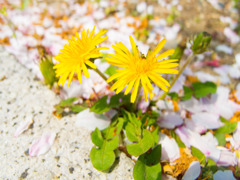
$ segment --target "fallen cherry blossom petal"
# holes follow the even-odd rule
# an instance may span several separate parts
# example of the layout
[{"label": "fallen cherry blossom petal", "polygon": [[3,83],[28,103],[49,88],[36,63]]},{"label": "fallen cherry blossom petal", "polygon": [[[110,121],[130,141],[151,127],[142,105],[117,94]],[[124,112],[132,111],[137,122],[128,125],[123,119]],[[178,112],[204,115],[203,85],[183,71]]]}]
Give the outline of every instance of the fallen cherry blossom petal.
[{"label": "fallen cherry blossom petal", "polygon": [[236,180],[233,175],[232,171],[231,170],[227,170],[223,171],[219,170],[214,174],[213,179],[216,180]]},{"label": "fallen cherry blossom petal", "polygon": [[217,161],[217,165],[222,166],[233,166],[237,164],[237,159],[234,154],[235,153],[228,151],[225,147],[224,150],[221,151],[219,160]]},{"label": "fallen cherry blossom petal", "polygon": [[196,113],[192,115],[192,119],[194,123],[195,122],[198,125],[205,127],[207,129],[216,129],[222,126],[224,124],[220,122],[219,117],[218,115],[212,113],[204,112],[198,112],[200,113]]},{"label": "fallen cherry blossom petal", "polygon": [[90,112],[89,109],[87,109],[77,114],[75,125],[79,127],[83,127],[90,130],[94,130],[95,128],[99,128],[100,130],[104,129],[109,126],[110,122],[110,119],[106,116],[101,114],[97,114],[93,112]]},{"label": "fallen cherry blossom petal", "polygon": [[168,161],[172,162],[180,157],[180,153],[179,148],[175,140],[176,139],[170,138],[166,135],[161,133],[160,132],[159,139],[159,145],[160,143],[162,147],[162,151],[161,160],[170,160]]},{"label": "fallen cherry blossom petal", "polygon": [[25,131],[32,125],[33,121],[34,120],[30,117],[25,120],[25,121],[21,123],[15,132],[14,137],[17,137]]},{"label": "fallen cherry blossom petal", "polygon": [[217,51],[223,52],[227,54],[232,54],[233,53],[233,49],[230,47],[226,45],[222,44],[220,46],[219,44],[216,48],[216,52]]},{"label": "fallen cherry blossom petal", "polygon": [[190,148],[192,146],[196,147],[197,148],[205,154],[205,156],[210,158],[217,162],[219,160],[220,156],[220,151],[221,150],[217,149],[217,143],[218,143],[216,139],[213,135],[213,134],[209,132],[205,135],[201,135],[183,126],[178,128],[175,131],[185,145]]},{"label": "fallen cherry blossom petal", "polygon": [[182,180],[192,180],[197,179],[200,174],[201,170],[200,162],[198,161],[193,161],[190,165],[189,167],[182,178]]},{"label": "fallen cherry blossom petal", "polygon": [[181,117],[181,116],[174,112],[165,112],[158,120],[157,122],[160,127],[165,128],[172,129],[176,127],[177,126],[181,125],[183,122],[183,121]]},{"label": "fallen cherry blossom petal", "polygon": [[29,156],[38,156],[44,154],[49,151],[50,147],[53,145],[56,135],[56,133],[50,132],[46,133],[44,133],[40,138],[40,139],[35,140],[29,148]]}]

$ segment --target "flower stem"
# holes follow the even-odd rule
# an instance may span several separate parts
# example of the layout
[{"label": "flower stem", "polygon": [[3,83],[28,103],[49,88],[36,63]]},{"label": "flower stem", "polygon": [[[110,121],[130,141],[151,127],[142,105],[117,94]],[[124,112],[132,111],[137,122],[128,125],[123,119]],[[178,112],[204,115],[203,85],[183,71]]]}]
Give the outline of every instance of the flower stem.
[{"label": "flower stem", "polygon": [[[182,67],[177,75],[176,77],[175,75],[175,77],[171,83],[169,88],[168,91],[170,91],[170,90],[180,76],[183,72],[184,70],[191,61],[193,58],[195,54],[193,53],[190,55],[189,55],[185,63]],[[163,100],[165,98],[168,93],[169,92],[166,92],[158,99]]]},{"label": "flower stem", "polygon": [[[106,82],[108,78],[100,71],[98,70],[100,69],[95,68],[97,69],[92,69],[97,73],[98,73]],[[111,87],[112,83],[111,82],[107,84],[109,84]]]},{"label": "flower stem", "polygon": [[137,95],[136,99],[133,105],[133,106],[134,111],[138,112],[137,111],[138,106],[137,108],[138,105],[140,95],[141,85],[141,84],[139,84]]}]

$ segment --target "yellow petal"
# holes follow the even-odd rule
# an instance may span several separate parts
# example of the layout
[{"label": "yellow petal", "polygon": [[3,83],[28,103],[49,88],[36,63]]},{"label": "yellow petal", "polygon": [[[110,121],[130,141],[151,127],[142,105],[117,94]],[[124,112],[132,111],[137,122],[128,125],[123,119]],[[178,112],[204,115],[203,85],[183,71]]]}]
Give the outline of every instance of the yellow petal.
[{"label": "yellow petal", "polygon": [[171,50],[168,50],[156,57],[157,60],[162,59],[169,56],[173,54],[175,50],[173,49],[169,49]]},{"label": "yellow petal", "polygon": [[136,99],[139,85],[140,79],[141,78],[138,78],[135,83],[133,89],[131,97],[131,103],[135,103],[134,102]]}]

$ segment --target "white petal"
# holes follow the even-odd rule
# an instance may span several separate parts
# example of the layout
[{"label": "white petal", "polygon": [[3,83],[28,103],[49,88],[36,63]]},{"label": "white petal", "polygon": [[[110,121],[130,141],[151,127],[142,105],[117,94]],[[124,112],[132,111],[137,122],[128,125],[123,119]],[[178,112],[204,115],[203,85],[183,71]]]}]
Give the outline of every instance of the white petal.
[{"label": "white petal", "polygon": [[237,164],[237,160],[234,154],[234,153],[231,152],[227,150],[222,150],[220,156],[219,160],[217,161],[217,165],[224,166],[233,166]]},{"label": "white petal", "polygon": [[179,148],[175,140],[176,139],[170,138],[166,135],[161,133],[160,132],[159,139],[159,144],[163,145],[162,146],[162,151],[161,160],[170,160],[168,161],[173,162],[174,160],[179,158],[180,157],[180,153]]},{"label": "white petal", "polygon": [[222,44],[220,45],[219,45],[216,47],[216,51],[226,52],[224,53],[228,54],[232,54],[233,50],[232,48],[226,45]]},{"label": "white petal", "polygon": [[219,170],[214,174],[213,179],[216,180],[236,180],[233,175],[232,171],[231,170],[227,170],[223,171]]},{"label": "white petal", "polygon": [[56,135],[57,134],[53,133],[47,132],[49,133],[45,133],[40,137],[41,138],[34,141],[33,142],[29,149],[29,156],[38,156],[42,154],[44,154],[49,151],[50,147],[53,145]]},{"label": "white petal", "polygon": [[158,120],[157,122],[160,127],[165,128],[172,129],[176,127],[177,126],[181,125],[183,122],[183,121],[181,117],[181,116],[174,112],[165,112]]},{"label": "white petal", "polygon": [[192,115],[192,119],[194,123],[195,122],[198,125],[205,127],[207,129],[216,129],[222,126],[222,124],[219,120],[219,116],[215,114],[206,112],[198,112],[200,113],[196,113]]},{"label": "white petal", "polygon": [[20,124],[16,131],[14,135],[14,137],[17,137],[21,134],[28,129],[33,122],[33,121],[32,117],[28,117],[25,121]]},{"label": "white petal", "polygon": [[109,126],[110,122],[110,119],[106,117],[107,116],[101,114],[97,114],[93,112],[90,112],[89,109],[87,109],[83,111],[79,113],[78,113],[76,117],[77,119],[75,123],[75,125],[79,127],[83,127],[90,130],[94,130],[95,128],[99,128],[100,130],[104,129]]},{"label": "white petal", "polygon": [[200,150],[201,152],[205,154],[205,156],[210,158],[214,160],[214,161],[218,161],[220,156],[220,151],[216,146],[216,140],[211,133],[207,133],[207,134],[202,136],[199,134],[185,127],[180,127],[175,130],[176,133],[187,147],[189,147],[193,146]]},{"label": "white petal", "polygon": [[200,174],[201,170],[200,162],[198,161],[193,161],[190,165],[188,169],[185,173],[182,179],[183,180],[193,180],[197,179]]}]

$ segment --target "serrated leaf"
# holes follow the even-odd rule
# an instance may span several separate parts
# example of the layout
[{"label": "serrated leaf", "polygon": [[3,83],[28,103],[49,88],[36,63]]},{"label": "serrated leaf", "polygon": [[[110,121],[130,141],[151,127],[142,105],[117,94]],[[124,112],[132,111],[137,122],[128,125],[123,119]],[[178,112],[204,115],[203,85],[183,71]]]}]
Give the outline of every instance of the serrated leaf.
[{"label": "serrated leaf", "polygon": [[114,75],[115,73],[116,75],[116,71],[118,68],[112,65],[111,65],[106,69],[105,73],[109,75],[110,76]]},{"label": "serrated leaf", "polygon": [[138,143],[132,144],[127,145],[127,149],[128,153],[132,155],[137,157],[138,156],[144,153],[150,149],[152,146],[153,148],[154,143],[154,139],[151,133],[148,131],[144,129],[143,130],[143,136],[142,138]]},{"label": "serrated leaf", "polygon": [[237,127],[238,123],[239,122],[232,122],[234,123],[229,123],[223,126],[218,129],[217,128],[216,134],[221,133],[226,133],[224,134],[229,133],[227,134],[234,132]]},{"label": "serrated leaf", "polygon": [[206,163],[205,155],[198,149],[192,146],[191,147],[191,152],[193,156],[197,157],[201,164],[201,165],[205,165]]},{"label": "serrated leaf", "polygon": [[107,101],[108,96],[105,96],[103,97],[96,102],[91,108],[90,106],[90,111],[93,112],[100,114],[101,114],[108,111],[109,109],[110,111],[110,107],[108,106]]},{"label": "serrated leaf", "polygon": [[112,151],[104,151],[106,150],[101,148],[99,149],[98,149],[94,147],[93,147],[90,153],[90,158],[92,163],[95,169],[96,168],[98,170],[103,171],[107,170],[111,167],[115,160],[115,153]]},{"label": "serrated leaf", "polygon": [[205,95],[216,93],[217,88],[216,84],[215,84],[212,82],[207,82],[203,83],[199,82],[195,82],[192,84],[193,88],[193,92],[196,98],[199,98],[207,96]]},{"label": "serrated leaf", "polygon": [[188,86],[183,86],[184,94],[184,96],[180,98],[183,100],[187,100],[191,98],[193,93],[191,89],[192,88],[186,87]]},{"label": "serrated leaf", "polygon": [[94,145],[95,144],[97,146],[99,146],[101,148],[104,142],[104,140],[100,131],[97,127],[92,133],[91,135],[91,139]]}]

